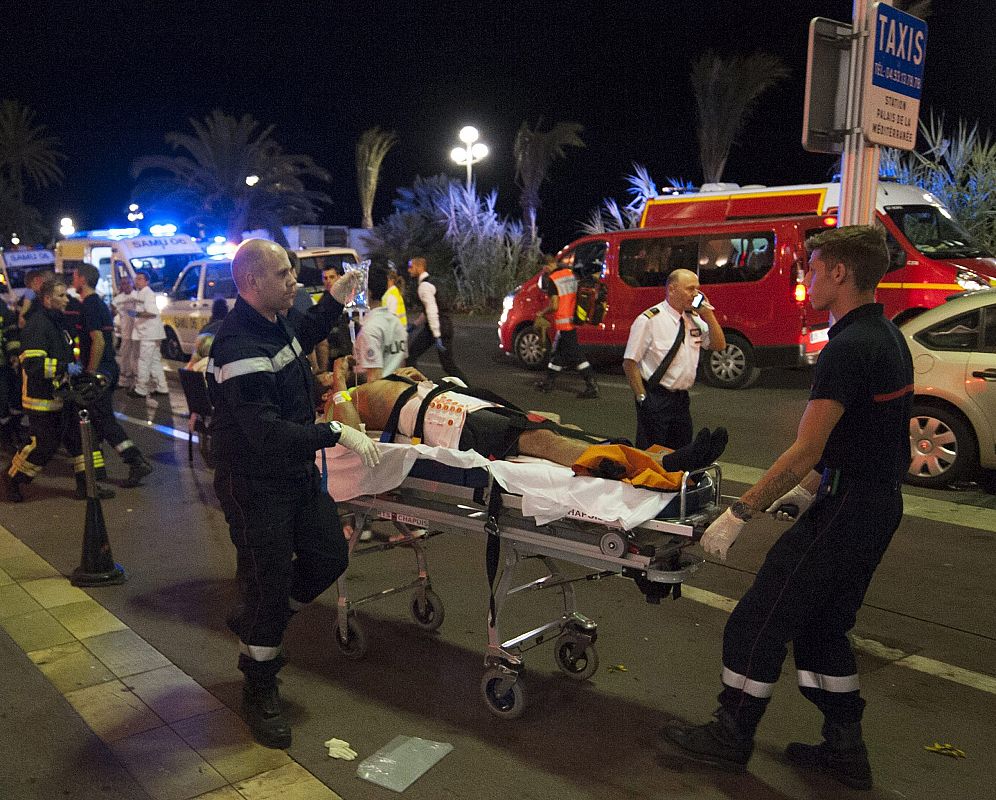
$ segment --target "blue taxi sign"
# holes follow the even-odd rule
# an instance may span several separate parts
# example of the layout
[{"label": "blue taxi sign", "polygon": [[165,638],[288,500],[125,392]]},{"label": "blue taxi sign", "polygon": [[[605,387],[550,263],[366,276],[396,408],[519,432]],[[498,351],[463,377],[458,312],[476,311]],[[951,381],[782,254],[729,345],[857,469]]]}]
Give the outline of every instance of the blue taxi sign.
[{"label": "blue taxi sign", "polygon": [[927,31],[927,22],[884,3],[874,3],[872,10],[867,49],[861,125],[865,138],[869,143],[909,150],[915,146],[924,71]]}]

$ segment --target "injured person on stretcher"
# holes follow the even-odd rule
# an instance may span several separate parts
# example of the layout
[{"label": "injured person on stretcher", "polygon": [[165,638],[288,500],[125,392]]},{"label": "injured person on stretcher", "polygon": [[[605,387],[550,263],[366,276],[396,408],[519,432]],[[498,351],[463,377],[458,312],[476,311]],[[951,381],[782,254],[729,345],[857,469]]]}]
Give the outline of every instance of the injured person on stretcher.
[{"label": "injured person on stretcher", "polygon": [[542,458],[573,469],[576,474],[621,480],[655,489],[674,490],[680,486],[682,473],[701,469],[713,463],[725,449],[728,437],[725,428],[701,429],[691,444],[672,452],[655,447],[645,451],[554,422],[546,417],[523,411],[489,392],[469,388],[451,378],[434,384],[414,368],[401,368],[391,375],[347,390],[354,362],[351,355],[337,360],[333,368],[332,396],[326,406],[326,418],[354,428],[383,431],[382,442],[405,442],[472,451],[493,460],[519,455]]}]

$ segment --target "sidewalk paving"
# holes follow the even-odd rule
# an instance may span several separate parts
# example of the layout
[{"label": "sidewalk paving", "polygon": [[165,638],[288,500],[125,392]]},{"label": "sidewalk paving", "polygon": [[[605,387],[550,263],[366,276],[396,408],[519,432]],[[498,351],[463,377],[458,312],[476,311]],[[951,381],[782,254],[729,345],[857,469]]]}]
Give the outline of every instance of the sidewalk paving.
[{"label": "sidewalk paving", "polygon": [[4,678],[0,684],[0,747],[5,754],[0,767],[0,797],[15,800],[48,800],[56,796],[73,800],[187,800],[192,797],[207,800],[335,800],[338,796],[283,752],[257,746],[240,718],[70,581],[0,525],[0,659]]}]

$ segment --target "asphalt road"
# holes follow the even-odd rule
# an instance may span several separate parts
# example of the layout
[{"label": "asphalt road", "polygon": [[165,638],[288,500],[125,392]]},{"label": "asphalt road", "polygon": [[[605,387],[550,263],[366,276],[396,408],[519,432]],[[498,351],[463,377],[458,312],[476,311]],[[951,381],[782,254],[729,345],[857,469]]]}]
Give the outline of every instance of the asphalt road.
[{"label": "asphalt road", "polygon": [[[764,520],[753,525],[726,563],[708,563],[691,580],[684,598],[649,606],[630,581],[620,578],[576,584],[579,609],[599,623],[600,668],[589,682],[577,683],[559,672],[548,644],[527,653],[524,679],[530,702],[524,718],[509,723],[490,716],[479,697],[488,603],[481,536],[441,535],[428,542],[432,585],[445,603],[446,619],[438,633],[426,634],[410,623],[406,594],[366,606],[360,613],[370,648],[364,660],[345,660],[333,641],[334,589],[296,617],[285,640],[290,664],[284,671],[282,693],[291,706],[296,738],[290,754],[347,800],[388,797],[388,792],[355,777],[355,766],[328,758],[321,743],[334,736],[349,741],[362,759],[400,734],[452,743],[454,750],[404,793],[410,798],[660,798],[819,798],[848,793],[828,779],[796,773],[780,756],[787,741],[818,739],[819,715],[797,692],[790,659],[762,727],[748,776],[731,776],[689,764],[657,743],[657,730],[671,717],[704,721],[715,707],[726,601],[741,596],[783,524]],[[864,725],[878,784],[871,798],[990,798],[989,766],[996,758],[996,601],[991,496],[969,486],[966,491],[937,493],[937,500],[981,506],[977,524],[966,514],[960,524],[907,516],[874,579],[855,629],[867,711]],[[182,397],[171,374],[172,398],[156,405],[121,399],[129,432],[158,465],[147,486],[102,503],[114,554],[132,575],[128,584],[91,591],[92,596],[229,706],[237,709],[240,676],[235,667],[235,643],[222,621],[233,596],[233,551],[205,469],[197,454],[192,468],[186,464],[186,442],[164,431],[185,426]],[[807,374],[787,370],[767,375],[755,389],[734,393],[698,388],[692,401],[696,425],[727,425],[732,438],[724,462],[763,469],[790,442],[806,395]],[[599,401],[575,401],[578,378],[564,379],[564,389],[542,396],[530,387],[536,375],[516,369],[496,352],[492,327],[461,325],[457,358],[467,373],[521,405],[560,412],[565,420],[613,435],[631,435],[635,416],[621,373],[603,375]],[[70,467],[62,464],[40,479],[35,500],[4,508],[4,524],[66,575],[78,564],[84,509],[67,499]],[[405,550],[356,557],[347,574],[352,597],[412,578],[414,561]],[[526,630],[559,615],[557,594],[533,591],[508,607],[506,635]],[[969,755],[960,761],[923,750],[935,742],[950,742]],[[430,353],[422,365],[431,376],[440,374]],[[111,475],[124,476],[124,467],[110,456]],[[728,481],[727,495],[743,488]]]}]

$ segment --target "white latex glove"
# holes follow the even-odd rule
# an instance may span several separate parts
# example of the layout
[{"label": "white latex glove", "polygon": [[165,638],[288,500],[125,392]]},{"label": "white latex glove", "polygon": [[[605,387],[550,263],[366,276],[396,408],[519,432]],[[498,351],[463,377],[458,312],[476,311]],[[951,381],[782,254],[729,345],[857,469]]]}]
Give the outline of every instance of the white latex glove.
[{"label": "white latex glove", "polygon": [[733,515],[731,510],[727,507],[726,511],[710,524],[701,538],[700,543],[702,547],[707,553],[718,556],[721,560],[725,560],[729,548],[746,525],[746,521],[739,519]]},{"label": "white latex glove", "polygon": [[343,425],[339,441],[342,445],[358,454],[366,467],[373,467],[380,462],[379,453],[373,440],[364,433],[347,425]]},{"label": "white latex glove", "polygon": [[[773,503],[766,511],[777,519],[783,521],[796,519],[805,512],[815,499],[815,495],[803,486],[797,485]],[[794,515],[777,509],[785,505],[795,505],[799,511]]]},{"label": "white latex glove", "polygon": [[353,300],[358,292],[362,290],[364,281],[364,276],[362,272],[358,270],[353,270],[346,273],[335,281],[330,293],[335,300],[344,306]]},{"label": "white latex glove", "polygon": [[357,757],[357,752],[351,749],[348,742],[337,738],[333,738],[325,742],[324,744],[328,750],[328,755],[334,758],[351,761]]}]

